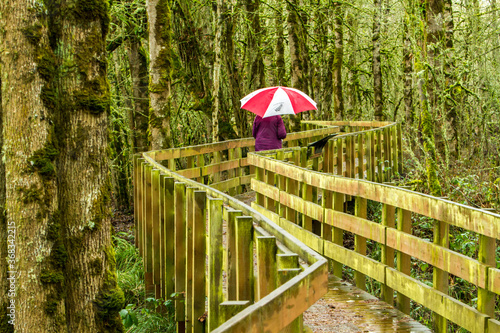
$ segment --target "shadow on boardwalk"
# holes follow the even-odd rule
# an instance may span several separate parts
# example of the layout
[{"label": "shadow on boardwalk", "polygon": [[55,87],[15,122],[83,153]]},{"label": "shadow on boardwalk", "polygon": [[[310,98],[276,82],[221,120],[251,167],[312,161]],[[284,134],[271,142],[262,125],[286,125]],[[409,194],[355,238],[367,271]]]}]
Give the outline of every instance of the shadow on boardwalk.
[{"label": "shadow on boardwalk", "polygon": [[307,332],[334,332],[338,333],[365,332],[431,332],[433,331],[386,303],[371,295],[334,276],[329,276],[329,290],[326,295],[307,310],[304,314],[304,324],[307,328]]}]

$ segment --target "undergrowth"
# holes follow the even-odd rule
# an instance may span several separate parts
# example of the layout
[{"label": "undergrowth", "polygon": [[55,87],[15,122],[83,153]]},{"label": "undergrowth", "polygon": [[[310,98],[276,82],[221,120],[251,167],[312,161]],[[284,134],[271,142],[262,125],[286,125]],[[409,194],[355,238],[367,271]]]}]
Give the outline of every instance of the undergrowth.
[{"label": "undergrowth", "polygon": [[127,306],[120,311],[123,323],[128,333],[170,332],[175,332],[175,322],[173,318],[173,306],[169,300],[165,302],[158,299],[145,297],[145,289],[143,265],[142,259],[139,255],[138,251],[133,244],[133,234],[122,232],[113,237],[116,255],[118,284],[124,293]]}]

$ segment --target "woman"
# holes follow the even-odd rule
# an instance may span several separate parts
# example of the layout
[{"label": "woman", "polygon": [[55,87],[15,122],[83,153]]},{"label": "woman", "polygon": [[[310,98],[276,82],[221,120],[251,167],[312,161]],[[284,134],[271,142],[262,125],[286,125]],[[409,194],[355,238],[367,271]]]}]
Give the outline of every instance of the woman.
[{"label": "woman", "polygon": [[269,150],[278,149],[282,148],[282,139],[286,138],[286,134],[287,135],[284,123],[282,119],[279,115],[263,118],[256,115],[253,125],[253,136],[256,140],[255,145],[255,151]]}]

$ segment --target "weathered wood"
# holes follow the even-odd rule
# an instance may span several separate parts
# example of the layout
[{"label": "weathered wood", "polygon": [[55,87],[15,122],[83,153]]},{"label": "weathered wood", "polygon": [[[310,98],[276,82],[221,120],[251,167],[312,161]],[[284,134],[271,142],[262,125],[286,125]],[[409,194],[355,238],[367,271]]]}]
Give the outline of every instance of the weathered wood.
[{"label": "weathered wood", "polygon": [[367,180],[371,181],[375,181],[375,165],[376,167],[375,160],[375,150],[374,133],[372,132],[367,132],[366,135],[367,143],[366,148],[367,146],[367,158],[366,156],[367,162]]},{"label": "weathered wood", "polygon": [[[367,200],[360,197],[356,197],[355,202],[355,216],[362,219],[367,219]],[[360,235],[355,233],[355,251],[362,255],[366,255],[366,238]],[[362,290],[366,290],[366,280],[364,274],[363,274],[355,270],[355,282],[356,286]]]},{"label": "weathered wood", "polygon": [[[382,208],[382,225],[391,228],[395,228],[395,208],[396,207],[384,204]],[[394,249],[387,245],[385,240],[381,249],[381,262],[386,265],[390,267],[394,267]],[[393,304],[393,290],[388,287],[389,286],[384,285],[381,289],[381,297],[384,301],[392,306]]]},{"label": "weathered wood", "polygon": [[206,199],[207,195],[205,191],[194,191],[193,220],[193,227],[192,231],[193,243],[192,256],[193,254],[192,265],[192,272],[193,276],[192,287],[192,310],[193,332],[203,332],[205,327],[205,321],[204,317],[205,311],[206,287],[206,272],[205,268],[206,262]]},{"label": "weathered wood", "polygon": [[144,165],[145,189],[145,227],[144,231],[145,245],[143,250],[144,256],[143,258],[144,262],[144,276],[146,288],[146,297],[155,297],[155,289],[153,279],[153,233],[152,235],[153,227],[153,215],[152,192],[152,166],[148,164]]},{"label": "weathered wood", "polygon": [[186,273],[185,296],[185,326],[187,331],[191,332],[193,329],[194,320],[196,320],[193,315],[193,274],[194,276],[193,267],[193,232],[194,218],[195,194],[196,188],[192,187],[186,187],[186,222],[185,241],[186,245],[185,249],[186,265],[184,269]]},{"label": "weathered wood", "polygon": [[[434,238],[433,243],[439,245],[446,248],[450,247],[449,246],[449,226],[447,223],[440,221],[435,221],[434,230]],[[444,294],[448,294],[448,279],[449,275],[448,272],[437,267],[433,267],[433,284],[434,288],[444,293]],[[437,313],[434,313],[433,328],[435,332],[439,332],[446,333],[447,329],[447,323],[446,318]]]},{"label": "weathered wood", "polygon": [[238,267],[237,262],[236,235],[236,218],[242,215],[242,211],[231,210],[226,213],[228,214],[227,221],[227,252],[225,256],[226,260],[227,284],[227,299],[231,301],[234,300],[238,300],[237,291],[237,271]]},{"label": "weathered wood", "polygon": [[[160,238],[160,223],[161,214],[160,205],[160,170],[156,169],[153,169],[151,175],[151,181],[152,193],[151,197],[152,211],[152,265],[153,283],[156,285],[160,284],[161,274],[160,266],[161,252],[160,245],[161,247]],[[157,294],[154,296],[158,299],[161,298],[161,295]]]},{"label": "weathered wood", "polygon": [[236,278],[236,290],[237,300],[248,300],[253,304],[254,298],[254,278],[253,251],[254,247],[253,236],[253,218],[246,216],[236,216],[235,226],[236,242],[235,241],[237,263]]},{"label": "weathered wood", "polygon": [[175,319],[177,323],[177,327],[184,327],[185,315],[185,306],[184,299],[186,288],[186,228],[187,220],[186,209],[186,184],[178,182],[174,184],[174,197],[175,219],[175,253],[174,251],[175,259],[174,258],[175,270]]},{"label": "weathered wood", "polygon": [[243,310],[251,304],[251,302],[247,300],[248,301],[226,301],[220,304],[220,322],[223,323],[227,321],[235,315],[242,311]]},{"label": "weathered wood", "polygon": [[209,244],[208,251],[208,309],[207,327],[209,332],[213,330],[223,322],[219,307],[223,300],[223,283],[222,279],[223,257],[223,228],[222,209],[223,201],[220,199],[209,198],[208,203],[208,219],[209,223],[208,232],[208,240]]},{"label": "weathered wood", "polygon": [[257,278],[258,281],[257,288],[256,300],[260,300],[274,290],[277,285],[277,280],[276,255],[277,253],[276,240],[274,236],[261,236],[256,238],[256,242]]},{"label": "weathered wood", "polygon": [[[411,235],[412,226],[411,217],[411,212],[403,209],[398,209],[397,216],[397,230]],[[409,276],[410,276],[411,272],[411,257],[403,252],[398,250],[397,255],[397,270]],[[411,310],[410,299],[406,296],[398,292],[396,302],[397,308],[404,313],[409,315]]]},{"label": "weathered wood", "polygon": [[[478,261],[484,264],[492,267],[496,267],[496,240],[493,238],[481,235],[479,237],[479,246]],[[493,292],[479,286],[478,290],[478,294],[477,307],[480,312],[484,313],[493,318],[495,318],[495,300],[496,296]]]}]

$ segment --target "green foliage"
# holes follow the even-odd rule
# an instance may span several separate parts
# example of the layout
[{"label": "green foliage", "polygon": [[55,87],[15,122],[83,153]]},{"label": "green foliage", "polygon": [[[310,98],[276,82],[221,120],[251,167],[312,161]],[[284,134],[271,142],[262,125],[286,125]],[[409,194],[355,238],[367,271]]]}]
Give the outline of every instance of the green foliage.
[{"label": "green foliage", "polygon": [[124,294],[126,307],[119,312],[124,326],[128,332],[140,333],[144,332],[175,332],[175,322],[173,318],[173,305],[170,300],[166,301],[150,298],[145,299],[143,263],[142,259],[139,255],[137,250],[133,244],[133,235],[129,233],[120,233],[112,238],[115,245],[116,255],[117,281]]}]

